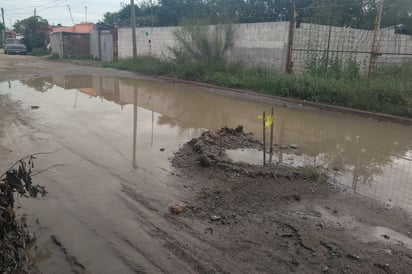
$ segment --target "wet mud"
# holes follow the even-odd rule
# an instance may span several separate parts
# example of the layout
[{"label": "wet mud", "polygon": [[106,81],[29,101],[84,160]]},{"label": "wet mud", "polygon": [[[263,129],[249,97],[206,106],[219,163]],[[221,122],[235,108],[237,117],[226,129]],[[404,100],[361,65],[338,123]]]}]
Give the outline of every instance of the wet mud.
[{"label": "wet mud", "polygon": [[[175,155],[173,163],[179,170],[181,176],[188,178],[191,182],[181,187],[187,191],[195,194],[192,200],[181,206],[183,211],[175,217],[190,223],[193,217],[204,225],[204,233],[240,263],[239,268],[244,272],[287,273],[291,272],[304,273],[402,273],[412,266],[412,259],[409,244],[411,224],[407,219],[407,215],[389,209],[370,200],[365,200],[349,194],[342,194],[342,190],[333,185],[322,171],[311,168],[295,168],[287,165],[275,163],[264,166],[233,162],[224,152],[226,148],[261,148],[261,144],[253,136],[238,129],[224,129],[217,131],[208,131],[184,145]],[[389,228],[381,229],[376,224],[392,225],[392,221],[402,224],[403,234],[395,239],[387,232]],[[358,210],[363,212],[355,217],[349,211]],[[371,231],[380,231],[372,235]],[[344,204],[350,201],[350,205]]]},{"label": "wet mud", "polygon": [[[18,214],[26,214],[28,227],[36,236],[36,242],[27,257],[34,273],[285,273],[294,271],[300,273],[397,273],[408,272],[411,266],[411,236],[409,174],[411,169],[412,129],[406,126],[300,107],[267,99],[250,101],[245,94],[181,84],[139,76],[132,73],[44,60],[27,56],[0,56],[0,79],[9,82],[0,82],[0,170],[4,170],[24,155],[44,151],[56,152],[38,157],[35,169],[42,170],[58,164],[35,177],[46,186],[49,194],[40,200],[18,199]],[[261,124],[256,116],[275,104],[275,152],[272,165],[262,166],[259,162],[261,155]],[[244,130],[234,128],[240,124],[244,125]]]}]

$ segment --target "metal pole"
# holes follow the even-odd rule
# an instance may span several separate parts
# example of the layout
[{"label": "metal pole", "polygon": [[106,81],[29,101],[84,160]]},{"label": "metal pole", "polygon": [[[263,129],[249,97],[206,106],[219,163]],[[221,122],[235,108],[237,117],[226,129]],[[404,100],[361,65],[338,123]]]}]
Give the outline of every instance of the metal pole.
[{"label": "metal pole", "polygon": [[131,0],[131,16],[132,32],[132,36],[133,54],[133,58],[136,58],[137,56],[136,36],[136,24],[135,9],[134,0]]},{"label": "metal pole", "polygon": [[292,73],[293,67],[293,63],[292,59],[293,49],[294,36],[296,27],[296,19],[297,17],[296,6],[293,2],[292,16],[289,27],[288,47],[287,63],[286,68],[287,73]]},{"label": "metal pole", "polygon": [[266,117],[265,110],[263,113],[263,165],[266,165],[266,131],[265,127]]},{"label": "metal pole", "polygon": [[134,92],[133,101],[133,168],[137,169],[136,158],[137,142],[136,137],[137,139],[137,90],[135,85],[133,88]]},{"label": "metal pole", "polygon": [[376,13],[374,28],[372,40],[372,46],[371,50],[370,57],[368,72],[368,77],[370,77],[375,67],[377,56],[378,55],[377,51],[378,47],[378,43],[377,39],[381,21],[383,8],[383,0],[380,0],[377,4],[377,15]]},{"label": "metal pole", "polygon": [[[273,162],[272,161],[273,153],[273,136],[274,128],[274,124],[272,121],[270,132],[270,147],[269,151],[270,151],[269,159],[269,163]],[[274,107],[272,107],[271,112],[271,116],[273,120],[274,114]]]}]

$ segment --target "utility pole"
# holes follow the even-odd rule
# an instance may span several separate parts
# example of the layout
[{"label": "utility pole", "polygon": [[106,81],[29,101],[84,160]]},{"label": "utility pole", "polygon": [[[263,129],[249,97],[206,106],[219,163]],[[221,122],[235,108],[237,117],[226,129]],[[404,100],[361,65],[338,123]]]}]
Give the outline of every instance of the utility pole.
[{"label": "utility pole", "polygon": [[35,18],[37,14],[36,9],[37,8],[34,8],[34,16]]},{"label": "utility pole", "polygon": [[2,21],[4,28],[5,26],[4,12],[4,11],[3,7],[1,7]]},{"label": "utility pole", "polygon": [[85,22],[87,22],[87,6],[85,6]]},{"label": "utility pole", "polygon": [[370,77],[375,67],[377,56],[378,58],[378,51],[377,53],[378,47],[378,42],[377,40],[381,22],[383,7],[383,0],[379,0],[379,2],[377,2],[377,15],[376,13],[374,28],[372,40],[372,46],[371,50],[370,57],[368,72],[368,77]]},{"label": "utility pole", "polygon": [[136,24],[135,9],[134,0],[131,0],[131,14],[132,32],[132,36],[133,42],[132,40],[133,50],[133,58],[136,58],[137,56],[136,36]]},{"label": "utility pole", "polygon": [[68,7],[71,19],[73,25],[75,25],[72,15],[71,9],[69,4],[68,6],[67,4],[67,8]]},{"label": "utility pole", "polygon": [[3,42],[5,38],[5,32],[6,30],[4,16],[4,11],[3,7],[1,7],[1,11],[3,26],[3,34],[2,32]]}]

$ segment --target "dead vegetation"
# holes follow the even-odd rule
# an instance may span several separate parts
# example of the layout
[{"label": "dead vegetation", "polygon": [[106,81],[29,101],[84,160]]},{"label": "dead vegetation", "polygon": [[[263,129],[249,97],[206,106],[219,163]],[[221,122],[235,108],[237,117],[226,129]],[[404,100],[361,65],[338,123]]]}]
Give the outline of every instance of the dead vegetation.
[{"label": "dead vegetation", "polygon": [[27,259],[25,252],[26,246],[35,240],[34,235],[27,231],[25,217],[17,218],[15,208],[15,196],[18,195],[26,197],[36,197],[39,195],[44,196],[47,192],[43,186],[33,184],[32,178],[33,172],[35,155],[31,155],[18,160],[13,166],[0,176],[0,273],[15,273],[20,271]]}]

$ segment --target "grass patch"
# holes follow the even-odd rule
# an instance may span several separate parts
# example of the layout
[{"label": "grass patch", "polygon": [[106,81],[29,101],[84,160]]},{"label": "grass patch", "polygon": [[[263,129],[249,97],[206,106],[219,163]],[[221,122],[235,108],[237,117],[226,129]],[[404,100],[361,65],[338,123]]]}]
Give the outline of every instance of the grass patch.
[{"label": "grass patch", "polygon": [[197,61],[189,58],[178,63],[174,60],[161,59],[151,56],[143,56],[132,59],[120,60],[115,62],[105,63],[104,66],[119,69],[128,70],[144,74],[169,76],[187,80],[199,81],[226,87],[250,90],[266,94],[328,104],[339,106],[412,118],[412,80],[410,76],[412,72],[412,64],[405,64],[401,67],[389,69],[378,73],[373,77],[369,79],[358,74],[329,74],[309,72],[304,74],[290,74],[276,73],[263,69],[246,69],[239,65],[226,65],[220,62],[212,61]]},{"label": "grass patch", "polygon": [[47,49],[43,48],[34,48],[33,50],[32,48],[31,55],[36,56],[45,56],[50,54],[50,53]]}]

